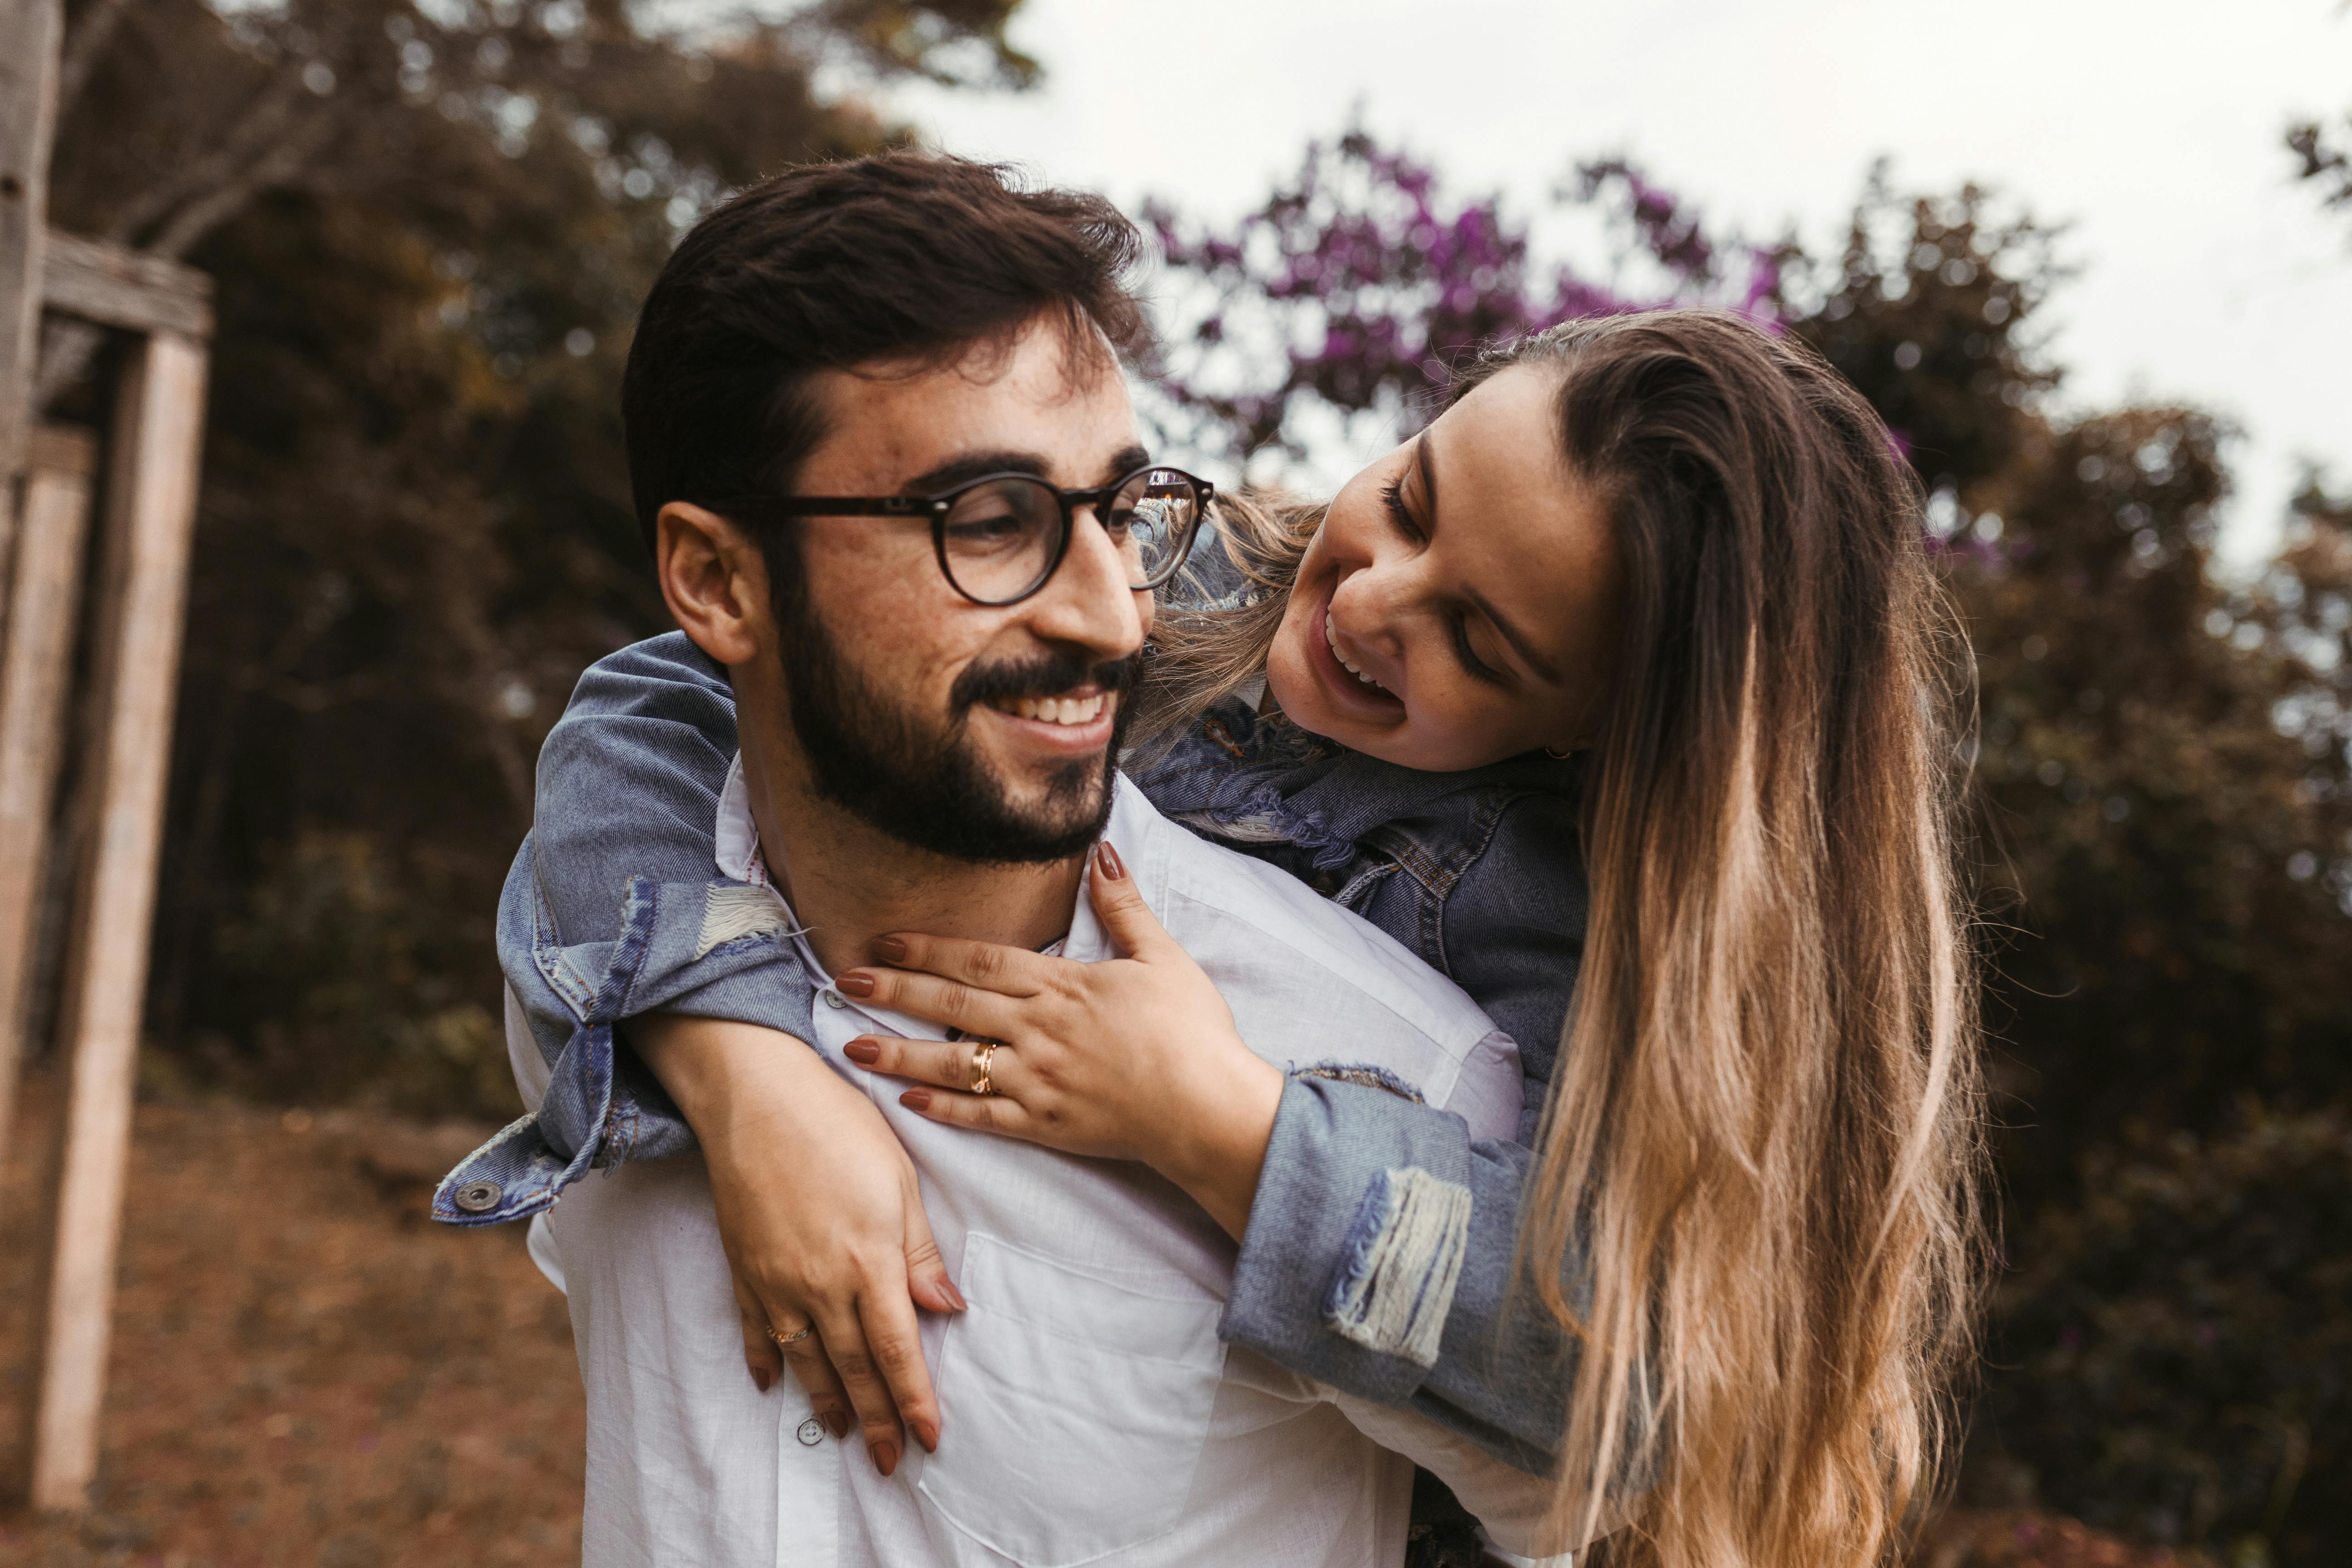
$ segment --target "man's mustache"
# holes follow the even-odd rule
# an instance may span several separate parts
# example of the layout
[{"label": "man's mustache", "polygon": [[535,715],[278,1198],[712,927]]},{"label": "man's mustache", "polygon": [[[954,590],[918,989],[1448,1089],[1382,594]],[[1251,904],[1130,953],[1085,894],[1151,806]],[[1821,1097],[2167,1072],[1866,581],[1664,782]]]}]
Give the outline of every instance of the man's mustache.
[{"label": "man's mustache", "polygon": [[1009,700],[1053,696],[1090,684],[1122,699],[1139,679],[1141,656],[1139,652],[1121,659],[1096,663],[1076,653],[1051,654],[1030,659],[970,666],[957,679],[950,690],[950,710],[960,719],[974,704]]}]

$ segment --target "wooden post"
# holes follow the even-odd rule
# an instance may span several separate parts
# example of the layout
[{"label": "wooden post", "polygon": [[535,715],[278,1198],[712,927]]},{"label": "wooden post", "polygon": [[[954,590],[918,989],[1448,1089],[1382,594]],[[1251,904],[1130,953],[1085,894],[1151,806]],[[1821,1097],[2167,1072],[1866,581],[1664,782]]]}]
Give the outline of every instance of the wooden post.
[{"label": "wooden post", "polygon": [[0,1157],[11,1147],[14,1098],[27,1021],[28,981],[64,731],[96,450],[92,434],[58,426],[35,430],[26,466],[23,511],[25,524],[10,590],[5,650],[0,652]]},{"label": "wooden post", "polygon": [[61,0],[0,0],[0,571],[5,573],[16,510],[12,500],[13,483],[22,466],[31,416],[29,404],[37,352],[47,234],[46,200],[55,120],[63,23]]},{"label": "wooden post", "polygon": [[[0,667],[0,1152],[11,1142],[15,1081],[21,1064],[45,860],[47,853],[59,728],[74,632],[86,515],[66,501],[68,489],[87,494],[89,460],[68,453],[76,437],[66,432],[51,471],[28,480],[20,564],[13,591],[0,597],[7,663]],[[40,294],[48,310],[145,338],[157,333],[201,342],[213,331],[210,279],[183,265],[66,234],[50,233],[44,247]],[[67,530],[71,537],[38,537],[52,529]],[[47,486],[43,500],[33,495],[32,485]],[[63,472],[79,465],[79,479]]]},{"label": "wooden post", "polygon": [[96,1470],[124,1176],[171,741],[203,425],[207,356],[200,341],[162,330],[148,335],[122,377],[110,443],[95,689],[102,707],[83,779],[96,795],[97,828],[75,913],[62,1037],[71,1047],[71,1070],[35,1433],[32,1501],[39,1509],[81,1509]]}]

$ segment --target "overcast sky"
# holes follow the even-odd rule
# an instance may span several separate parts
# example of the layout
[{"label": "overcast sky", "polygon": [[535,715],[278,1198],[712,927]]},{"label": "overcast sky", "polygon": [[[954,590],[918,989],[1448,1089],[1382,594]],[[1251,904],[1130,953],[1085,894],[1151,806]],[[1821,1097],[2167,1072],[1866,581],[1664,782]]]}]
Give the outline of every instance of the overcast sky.
[{"label": "overcast sky", "polygon": [[2270,545],[2301,458],[2320,459],[2352,485],[2352,214],[2322,214],[2309,191],[2293,186],[2281,132],[2290,118],[2352,110],[2352,14],[2342,0],[1026,0],[1012,37],[1047,68],[1046,85],[1024,98],[907,89],[891,105],[950,151],[1025,162],[1056,181],[1094,184],[1126,205],[1159,194],[1198,214],[1236,215],[1294,167],[1306,139],[1342,129],[1359,106],[1369,128],[1433,160],[1457,193],[1501,187],[1528,216],[1576,159],[1622,151],[1726,225],[1765,237],[1792,224],[1817,242],[1838,231],[1874,156],[1891,154],[1900,186],[1944,190],[1974,177],[2074,227],[2063,251],[2083,271],[2050,308],[2071,409],[2086,412],[2126,398],[2189,400],[2237,420],[2248,436],[2235,454],[2240,489],[2224,542],[2242,560]]}]

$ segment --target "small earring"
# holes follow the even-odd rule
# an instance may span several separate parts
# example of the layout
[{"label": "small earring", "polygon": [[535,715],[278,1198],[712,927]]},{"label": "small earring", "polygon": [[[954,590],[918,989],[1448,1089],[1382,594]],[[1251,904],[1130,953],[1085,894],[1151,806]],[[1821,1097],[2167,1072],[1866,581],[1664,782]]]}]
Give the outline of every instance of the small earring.
[{"label": "small earring", "polygon": [[1543,750],[1546,755],[1555,760],[1568,760],[1575,754],[1573,748],[1562,750],[1546,746]]}]

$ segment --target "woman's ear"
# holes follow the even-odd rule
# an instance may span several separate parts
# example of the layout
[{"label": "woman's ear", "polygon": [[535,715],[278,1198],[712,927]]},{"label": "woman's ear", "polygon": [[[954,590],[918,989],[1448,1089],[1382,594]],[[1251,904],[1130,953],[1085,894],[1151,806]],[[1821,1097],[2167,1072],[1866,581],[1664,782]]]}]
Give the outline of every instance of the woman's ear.
[{"label": "woman's ear", "polygon": [[716,662],[732,668],[751,662],[772,632],[765,559],[755,542],[724,518],[693,503],[676,501],[666,504],[658,513],[656,545],[657,580],[669,610],[686,635]]}]

